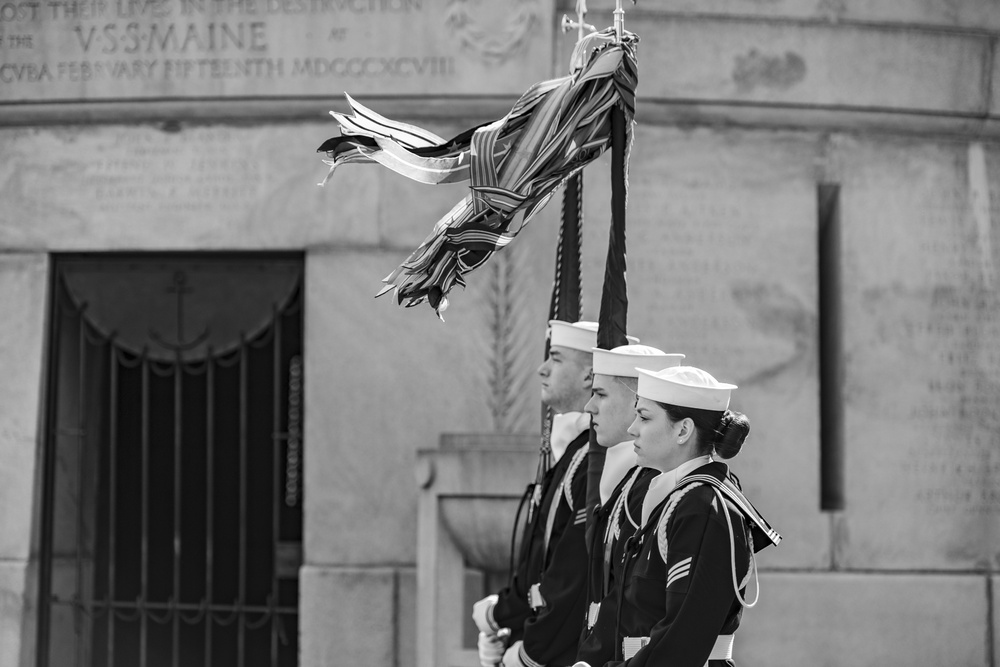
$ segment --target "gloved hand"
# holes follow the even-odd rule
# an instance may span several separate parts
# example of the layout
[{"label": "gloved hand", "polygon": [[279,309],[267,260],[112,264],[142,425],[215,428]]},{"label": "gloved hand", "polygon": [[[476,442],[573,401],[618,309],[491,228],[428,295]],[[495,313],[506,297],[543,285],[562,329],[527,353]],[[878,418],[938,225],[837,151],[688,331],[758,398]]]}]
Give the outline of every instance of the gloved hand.
[{"label": "gloved hand", "polygon": [[480,632],[490,635],[495,636],[499,629],[493,626],[489,620],[489,613],[498,600],[498,596],[494,594],[486,597],[473,604],[472,618]]},{"label": "gloved hand", "polygon": [[478,636],[478,645],[479,657],[482,667],[495,667],[499,665],[504,656],[505,646],[504,641],[495,635],[480,632]]},{"label": "gloved hand", "polygon": [[583,661],[579,661],[573,664],[572,667],[591,667],[591,665],[590,664]]},{"label": "gloved hand", "polygon": [[522,661],[520,657],[520,652],[523,642],[521,641],[517,641],[507,649],[506,653],[503,656],[503,667],[527,667]]}]

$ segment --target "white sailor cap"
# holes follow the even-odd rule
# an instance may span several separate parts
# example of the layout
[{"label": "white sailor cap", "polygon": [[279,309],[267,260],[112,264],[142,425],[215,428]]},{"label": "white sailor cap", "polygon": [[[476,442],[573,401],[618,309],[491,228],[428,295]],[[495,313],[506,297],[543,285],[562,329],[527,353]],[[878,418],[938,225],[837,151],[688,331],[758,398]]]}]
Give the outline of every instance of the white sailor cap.
[{"label": "white sailor cap", "polygon": [[[597,343],[598,322],[582,321],[572,323],[559,320],[549,320],[550,346],[559,346],[582,351],[590,353]],[[639,339],[628,335],[628,342],[633,343],[638,343]]]},{"label": "white sailor cap", "polygon": [[636,344],[619,346],[609,350],[597,348],[592,348],[593,356],[593,373],[598,374],[634,378],[638,377],[637,365],[642,368],[652,371],[658,371],[666,368],[679,366],[685,355],[681,354],[665,353],[661,350],[654,347]]},{"label": "white sailor cap", "polygon": [[716,411],[723,411],[728,408],[732,389],[737,389],[736,385],[718,382],[712,375],[705,371],[691,366],[678,366],[656,371],[649,371],[639,368],[637,395],[650,400],[677,406]]}]

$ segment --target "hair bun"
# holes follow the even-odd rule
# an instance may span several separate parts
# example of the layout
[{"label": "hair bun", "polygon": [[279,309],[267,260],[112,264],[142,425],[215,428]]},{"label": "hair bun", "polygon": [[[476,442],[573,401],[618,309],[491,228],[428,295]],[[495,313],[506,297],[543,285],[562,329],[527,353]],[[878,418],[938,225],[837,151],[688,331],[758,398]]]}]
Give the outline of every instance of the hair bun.
[{"label": "hair bun", "polygon": [[741,450],[744,443],[750,432],[750,423],[748,418],[742,413],[726,410],[721,420],[717,431],[717,435],[714,445],[714,451],[721,459],[730,459],[736,456]]}]

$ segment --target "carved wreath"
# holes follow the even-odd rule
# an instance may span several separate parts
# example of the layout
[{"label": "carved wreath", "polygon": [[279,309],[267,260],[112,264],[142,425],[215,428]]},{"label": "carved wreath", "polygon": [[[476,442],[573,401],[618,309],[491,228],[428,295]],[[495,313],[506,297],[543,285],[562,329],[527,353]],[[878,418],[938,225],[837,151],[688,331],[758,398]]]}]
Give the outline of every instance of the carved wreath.
[{"label": "carved wreath", "polygon": [[469,12],[470,0],[449,0],[446,12],[445,24],[459,41],[462,48],[467,50],[484,63],[491,66],[502,64],[522,47],[527,37],[532,31],[538,19],[538,0],[515,0],[510,7],[506,24],[485,26],[479,24]]}]

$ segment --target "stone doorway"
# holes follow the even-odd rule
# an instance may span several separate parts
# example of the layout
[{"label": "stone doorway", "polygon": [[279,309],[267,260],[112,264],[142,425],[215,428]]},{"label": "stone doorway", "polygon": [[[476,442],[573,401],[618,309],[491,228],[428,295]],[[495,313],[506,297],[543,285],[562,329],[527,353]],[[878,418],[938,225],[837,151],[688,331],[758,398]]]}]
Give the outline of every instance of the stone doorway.
[{"label": "stone doorway", "polygon": [[302,259],[299,255],[58,256],[53,263],[47,420],[39,568],[38,663],[40,667],[163,667],[290,666],[298,663],[298,570],[302,559]]}]

